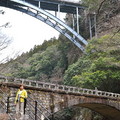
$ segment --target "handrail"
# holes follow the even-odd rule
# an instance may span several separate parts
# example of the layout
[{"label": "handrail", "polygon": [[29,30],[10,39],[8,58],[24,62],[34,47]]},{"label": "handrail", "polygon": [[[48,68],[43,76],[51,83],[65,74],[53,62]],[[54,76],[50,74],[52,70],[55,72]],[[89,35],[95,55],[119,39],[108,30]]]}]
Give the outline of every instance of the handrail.
[{"label": "handrail", "polygon": [[[30,117],[34,120],[34,118],[30,113],[29,116]],[[28,112],[33,113],[31,111]]]},{"label": "handrail", "polygon": [[0,104],[3,110],[5,110],[5,108],[4,108],[2,103],[1,102],[0,100]]},{"label": "handrail", "polygon": [[[3,97],[7,97],[8,95],[4,93],[6,92],[3,92],[0,88],[0,91],[3,95],[2,100],[3,98],[6,102],[6,99]],[[3,103],[5,107],[5,108],[2,106],[4,110],[5,109],[6,110],[7,106],[4,102]],[[12,115],[11,117],[10,113],[7,113],[10,119],[12,120]],[[6,111],[6,112],[7,112],[8,111]]]},{"label": "handrail", "polygon": [[[53,114],[49,112],[44,106],[39,103],[39,101],[36,102],[43,108],[42,110],[41,108],[42,112],[44,108],[45,112],[46,110],[48,114],[51,115]],[[47,120],[51,120],[46,116],[45,117],[45,113],[44,115],[38,108],[37,111],[39,111]],[[34,105],[29,102],[28,103],[34,110]],[[37,101],[35,100],[34,100],[30,95],[29,97],[32,101],[33,102]],[[5,95],[6,98],[7,94],[6,96],[5,93],[0,89],[1,93],[4,95]],[[4,109],[8,106],[4,103],[4,107],[5,105]],[[8,114],[10,118],[12,118],[9,112]],[[37,115],[37,116],[39,119],[41,118]],[[32,117],[34,119],[31,115],[28,116]],[[5,101],[7,100],[3,98]],[[11,107],[10,105],[9,107]],[[11,96],[10,97],[11,99]],[[13,96],[12,95],[12,97],[13,97]],[[42,101],[41,100],[41,102],[42,102]],[[3,106],[2,105],[2,107],[3,107]],[[32,114],[32,111],[31,112]],[[33,112],[33,114],[34,114],[34,113]]]},{"label": "handrail", "polygon": [[[27,103],[27,108],[28,106],[29,110],[30,111],[26,110],[26,114],[27,112],[29,116],[30,117],[34,120],[34,116],[33,118],[34,114],[31,110],[30,108],[32,107],[28,105],[30,103]],[[33,116],[31,114],[32,112]],[[29,115],[29,113],[30,113],[30,114]]]},{"label": "handrail", "polygon": [[[42,111],[40,111],[37,107],[37,111],[41,113],[47,120],[51,120],[49,118],[42,113]],[[34,102],[36,101],[37,103],[38,104],[42,107],[44,107],[40,104],[39,104],[40,103],[29,96],[30,100],[31,98],[33,103]],[[32,106],[34,109],[34,107],[29,101],[28,104]],[[45,110],[50,113],[46,108]],[[39,117],[38,115],[37,117]]]},{"label": "handrail", "polygon": [[[37,107],[37,110],[39,113],[42,114],[47,120],[50,120],[45,114],[43,114],[43,112],[38,109]],[[11,96],[9,96],[7,94],[5,95],[5,93],[0,89],[0,91],[2,93],[2,95],[4,95],[5,97],[7,97],[8,100],[9,100],[9,97],[11,97]],[[27,102],[29,108],[32,107],[33,109],[35,109],[35,106],[29,102]],[[10,106],[8,106],[8,108],[7,108],[8,103],[7,103],[7,105],[4,103],[4,105],[5,107],[2,106],[6,110],[6,108],[9,109]],[[12,119],[11,113],[8,113],[8,110],[7,110],[7,113],[8,113],[10,119]],[[35,102],[35,100],[33,98],[29,96],[29,99],[31,99],[32,100],[32,102]],[[8,101],[3,97],[2,101],[4,99],[6,102],[10,102]],[[36,115],[38,119],[41,119],[40,116]],[[31,112],[34,115],[36,114],[31,111],[28,111]],[[31,116],[31,114],[29,115],[34,120],[34,118]],[[44,108],[44,110],[47,110],[47,109],[44,108],[42,105],[40,104]],[[49,112],[48,110],[47,112]],[[37,101],[38,104],[38,101]],[[8,97],[7,96],[8,96]],[[13,96],[12,96],[13,97]]]},{"label": "handrail", "polygon": [[6,103],[6,99],[4,97],[6,97],[8,95],[6,94],[0,89],[0,93],[1,92],[3,96],[2,98],[3,100],[1,101],[4,103],[5,107],[7,105],[2,101],[4,100]]},{"label": "handrail", "polygon": [[34,101],[37,101],[39,105],[46,111],[50,114],[48,115],[52,115],[53,114],[49,112],[48,109],[47,109],[41,104],[39,104],[43,102],[40,100],[38,101],[39,100],[35,100],[30,96],[28,97]]},{"label": "handrail", "polygon": [[[54,113],[48,112],[50,111],[41,104],[39,104],[43,102],[41,100],[37,100],[33,99],[29,94],[29,97],[27,97],[34,101],[37,101],[38,107],[40,105],[43,109],[40,110],[44,111],[42,110],[44,109],[49,115],[49,116],[53,116],[58,113]],[[59,120],[58,117],[57,120]],[[38,110],[39,112],[39,109]],[[42,114],[43,114],[43,113],[42,112]],[[49,117],[48,118],[49,120]]]},{"label": "handrail", "polygon": [[[33,108],[35,107],[29,102],[28,104]],[[39,111],[42,115],[43,113],[38,109],[37,107],[37,111]],[[37,116],[40,120],[40,117],[38,115]],[[45,114],[44,117],[46,118]],[[33,114],[35,115],[36,114],[32,113]],[[34,102],[35,102],[35,101],[34,100]]]},{"label": "handrail", "polygon": [[[32,114],[34,113],[31,111],[26,111],[27,114],[28,112],[29,118],[30,117],[34,120],[34,117],[30,114],[29,113],[33,113]],[[28,105],[27,107],[30,109],[30,107]]]}]

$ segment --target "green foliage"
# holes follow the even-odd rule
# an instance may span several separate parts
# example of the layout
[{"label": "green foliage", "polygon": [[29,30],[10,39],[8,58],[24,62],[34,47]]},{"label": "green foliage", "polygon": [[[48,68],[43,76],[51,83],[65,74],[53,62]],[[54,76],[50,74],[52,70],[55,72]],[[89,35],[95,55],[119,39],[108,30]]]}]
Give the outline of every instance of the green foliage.
[{"label": "green foliage", "polygon": [[38,53],[33,54],[33,56],[28,59],[30,66],[31,67],[27,67],[29,68],[25,70],[25,68],[21,68],[17,71],[19,71],[16,76],[18,76],[24,78],[30,77],[34,78],[33,77],[38,80],[43,78],[41,77],[44,75],[48,76],[46,77],[49,78],[49,77],[52,73],[52,72],[57,65],[57,64],[60,66],[60,63],[58,64],[59,58],[60,60],[61,55],[60,57],[59,51],[57,51],[57,47],[54,45],[52,46],[47,48],[46,51],[41,52],[40,54]]},{"label": "green foliage", "polygon": [[18,72],[13,73],[13,76],[21,78],[27,78],[28,74],[29,74],[27,70],[22,67],[21,66],[18,70]]},{"label": "green foliage", "polygon": [[120,92],[119,88],[120,78],[120,55],[119,57],[120,52],[119,48],[120,42],[120,34],[116,34],[114,37],[111,35],[107,35],[102,37],[98,39],[94,39],[90,41],[86,51],[87,53],[82,59],[78,60],[79,61],[72,65],[71,65],[65,73],[66,73],[64,77],[64,83],[68,85],[73,85],[81,87],[92,88],[93,90],[96,86],[98,89],[115,92]]},{"label": "green foliage", "polygon": [[[24,53],[20,56],[19,56],[14,60],[9,61],[9,62],[2,66],[6,66],[4,69],[2,68],[6,76],[7,75],[22,78],[33,79],[31,80],[49,81],[54,80],[58,81],[60,84],[63,79],[63,75],[68,66],[78,60],[79,55],[75,54],[79,49],[77,48],[69,41],[63,36],[61,35],[59,39],[57,39],[53,38],[48,41],[43,41],[45,42],[41,45],[36,46],[28,52],[26,53]],[[8,68],[10,69],[7,69]]]},{"label": "green foliage", "polygon": [[45,40],[42,45],[36,45],[38,46],[35,45],[33,49],[30,50],[29,55],[30,56],[31,56],[35,53],[39,52],[40,51],[44,51],[49,47],[53,45],[55,45],[59,43],[59,42],[56,38],[52,38],[48,41]]},{"label": "green foliage", "polygon": [[[90,65],[91,61],[88,60],[83,58],[80,58],[77,62],[69,66],[69,67],[65,73],[64,78],[65,79],[64,84],[69,85],[75,86],[79,83],[77,82],[78,80],[77,79],[82,72],[87,70],[86,67]],[[75,79],[76,77],[76,81]]]}]

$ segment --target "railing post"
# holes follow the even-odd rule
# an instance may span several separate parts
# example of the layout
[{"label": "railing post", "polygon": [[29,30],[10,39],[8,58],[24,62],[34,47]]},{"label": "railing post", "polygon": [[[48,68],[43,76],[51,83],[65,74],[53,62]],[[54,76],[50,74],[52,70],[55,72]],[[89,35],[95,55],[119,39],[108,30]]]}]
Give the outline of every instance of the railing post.
[{"label": "railing post", "polygon": [[37,120],[37,101],[35,101],[35,120]]},{"label": "railing post", "polygon": [[8,95],[7,100],[7,110],[6,112],[8,115],[9,111],[9,99],[10,97]]},{"label": "railing post", "polygon": [[52,113],[52,120],[54,120],[54,113]]}]

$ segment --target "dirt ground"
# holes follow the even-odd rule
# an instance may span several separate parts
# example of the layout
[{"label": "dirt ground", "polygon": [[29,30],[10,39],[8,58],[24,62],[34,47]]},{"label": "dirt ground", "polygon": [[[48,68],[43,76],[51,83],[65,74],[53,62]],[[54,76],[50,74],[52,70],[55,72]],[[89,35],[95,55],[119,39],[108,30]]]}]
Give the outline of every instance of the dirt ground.
[{"label": "dirt ground", "polygon": [[8,120],[8,116],[9,115],[5,114],[0,113],[0,120]]}]

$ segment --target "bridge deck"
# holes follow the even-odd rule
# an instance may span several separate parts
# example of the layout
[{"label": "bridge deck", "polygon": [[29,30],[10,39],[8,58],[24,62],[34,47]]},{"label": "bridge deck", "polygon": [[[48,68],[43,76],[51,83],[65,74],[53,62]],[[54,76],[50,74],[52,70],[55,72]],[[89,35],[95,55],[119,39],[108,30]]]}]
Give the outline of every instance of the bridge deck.
[{"label": "bridge deck", "polygon": [[[72,3],[68,1],[69,2],[65,2],[58,0],[22,0],[24,1],[32,4],[33,5],[38,6],[43,9],[46,10],[57,11],[55,12],[59,11],[60,8],[60,12],[68,13],[75,14],[76,14],[77,10],[76,9],[78,6],[79,11],[84,9],[85,7],[82,6],[82,5],[74,3]],[[6,4],[6,1],[2,0],[1,1],[1,2]],[[18,5],[20,4],[14,3],[12,3]]]},{"label": "bridge deck", "polygon": [[40,1],[41,5],[40,3],[42,9],[50,10],[54,11],[58,11],[58,5],[60,5],[60,11],[62,12],[76,14],[76,7],[77,7],[80,9],[78,10],[83,9],[85,8],[79,4],[81,3],[75,4],[77,3],[72,3],[68,1],[69,2],[65,2],[58,0],[37,0]]}]

